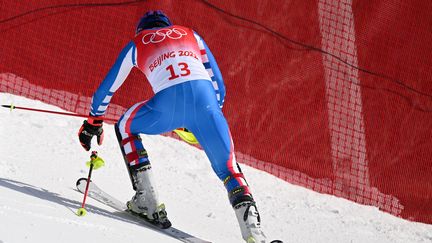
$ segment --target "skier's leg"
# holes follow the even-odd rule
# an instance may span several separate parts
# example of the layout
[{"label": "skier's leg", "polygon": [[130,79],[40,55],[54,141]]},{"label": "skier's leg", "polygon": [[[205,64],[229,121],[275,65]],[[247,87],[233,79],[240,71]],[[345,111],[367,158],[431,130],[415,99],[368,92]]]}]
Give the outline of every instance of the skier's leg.
[{"label": "skier's leg", "polygon": [[[211,93],[206,95],[205,91],[214,92],[213,90],[201,87],[199,93],[194,91],[196,105],[195,110],[196,114],[188,123],[188,127],[194,134],[208,157],[215,172],[227,189],[230,202],[233,207],[240,226],[242,236],[246,242],[254,242],[258,243],[265,242],[265,237],[260,226],[260,217],[254,200],[250,191],[249,186],[241,169],[235,158],[233,141],[229,129],[227,122],[222,112],[214,101],[216,99],[208,99],[205,97],[211,97]],[[197,86],[202,84],[194,83],[193,86]]]},{"label": "skier's leg", "polygon": [[151,110],[144,104],[147,102],[140,102],[129,108],[123,116],[119,120],[115,125],[115,130],[121,151],[129,173],[133,188],[135,190],[137,189],[136,180],[134,176],[137,171],[143,168],[146,169],[150,169],[151,165],[146,151],[142,143],[139,133],[135,131],[131,131],[131,122],[135,119],[137,115],[145,114],[150,115]]},{"label": "skier's leg", "polygon": [[141,141],[141,137],[138,135],[132,135],[128,134],[127,136],[122,136],[119,130],[118,123],[115,123],[115,131],[118,142],[125,162],[131,181],[133,189],[136,190],[136,184],[134,179],[133,172],[135,172],[142,167],[151,167],[150,162],[148,158],[147,152],[143,146]]},{"label": "skier's leg", "polygon": [[173,129],[175,122],[168,124],[164,122],[171,116],[169,110],[165,108],[159,109],[163,98],[156,96],[147,102],[141,102],[134,105],[123,115],[115,126],[117,138],[130,176],[133,187],[136,192],[135,196],[128,203],[128,208],[133,212],[138,213],[165,228],[169,227],[171,224],[167,218],[164,204],[160,203],[153,178],[153,174],[151,169],[151,165],[146,151],[142,143],[139,133],[154,134],[158,134],[168,131],[165,129]]}]

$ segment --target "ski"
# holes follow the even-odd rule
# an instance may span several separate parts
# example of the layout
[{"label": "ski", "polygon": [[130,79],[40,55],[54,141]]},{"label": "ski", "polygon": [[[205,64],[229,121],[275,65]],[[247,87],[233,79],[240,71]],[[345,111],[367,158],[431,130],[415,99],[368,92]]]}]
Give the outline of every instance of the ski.
[{"label": "ski", "polygon": [[[90,181],[88,192],[88,197],[100,202],[120,212],[122,212],[129,216],[128,218],[132,219],[148,228],[159,232],[176,239],[182,242],[189,243],[212,243],[189,234],[173,227],[172,226],[166,229],[160,228],[152,224],[139,216],[127,211],[126,205],[122,202],[98,187],[94,182]],[[79,192],[84,193],[86,188],[87,178],[80,178],[76,183],[76,187]]]}]

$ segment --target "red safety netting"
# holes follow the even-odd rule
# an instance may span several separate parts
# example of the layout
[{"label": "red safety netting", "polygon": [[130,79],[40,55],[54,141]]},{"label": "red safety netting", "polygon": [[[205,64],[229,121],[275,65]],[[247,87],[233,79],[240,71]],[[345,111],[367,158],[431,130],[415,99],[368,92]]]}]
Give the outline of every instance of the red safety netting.
[{"label": "red safety netting", "polygon": [[[410,220],[432,223],[432,87],[428,81],[432,78],[432,33],[428,27],[432,22],[432,2],[423,0],[413,0],[408,3],[398,0],[379,2],[369,0],[261,1],[257,0],[245,1],[168,1],[74,0],[17,1],[7,0],[0,3],[0,91],[40,100],[80,114],[88,114],[92,94],[115,60],[122,47],[133,37],[135,24],[144,12],[151,9],[163,9],[176,24],[191,26],[205,39],[217,59],[226,83],[227,95],[224,111],[227,117],[235,143],[238,161],[269,172],[289,182],[321,192],[343,197],[362,204],[377,206],[382,210]],[[118,118],[128,106],[152,96],[150,87],[135,69],[113,98],[107,117]]]}]

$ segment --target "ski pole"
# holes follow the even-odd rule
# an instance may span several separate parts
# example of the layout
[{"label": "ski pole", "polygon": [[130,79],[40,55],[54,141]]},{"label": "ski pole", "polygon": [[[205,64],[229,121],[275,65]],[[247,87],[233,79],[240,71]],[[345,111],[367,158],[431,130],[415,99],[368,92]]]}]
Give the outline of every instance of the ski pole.
[{"label": "ski pole", "polygon": [[77,215],[80,216],[85,216],[87,212],[85,208],[85,204],[89,189],[93,168],[97,169],[104,165],[104,161],[99,157],[97,151],[92,151],[92,153],[90,157],[90,161],[87,163],[90,167],[85,190],[83,199],[81,207],[77,211]]},{"label": "ski pole", "polygon": [[[89,115],[71,113],[54,111],[49,110],[39,109],[24,107],[17,106],[11,105],[0,105],[5,108],[10,108],[11,112],[14,109],[18,109],[31,111],[48,113],[62,115],[70,116],[81,117],[87,118],[88,116]],[[117,121],[117,119],[107,118],[103,118],[104,121]]]}]

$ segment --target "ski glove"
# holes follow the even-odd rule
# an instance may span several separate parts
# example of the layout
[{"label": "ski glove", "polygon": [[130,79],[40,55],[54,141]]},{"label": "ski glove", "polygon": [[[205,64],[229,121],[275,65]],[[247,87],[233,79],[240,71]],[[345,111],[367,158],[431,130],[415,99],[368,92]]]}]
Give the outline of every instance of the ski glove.
[{"label": "ski glove", "polygon": [[98,145],[101,145],[103,141],[104,136],[104,132],[102,127],[103,123],[103,120],[99,117],[88,116],[90,117],[86,120],[84,120],[83,124],[78,132],[79,140],[82,146],[85,150],[89,151],[91,147],[91,141],[93,137],[93,136],[97,136],[97,141]]}]

